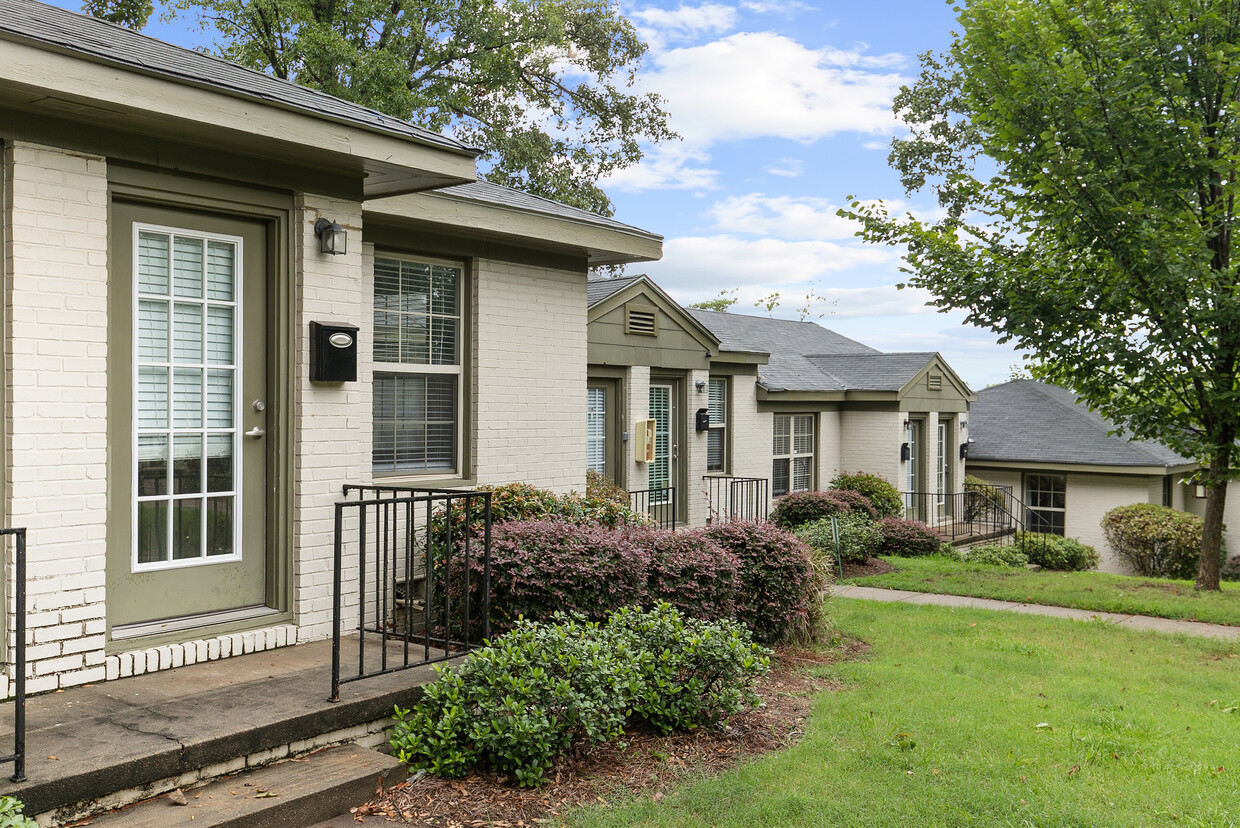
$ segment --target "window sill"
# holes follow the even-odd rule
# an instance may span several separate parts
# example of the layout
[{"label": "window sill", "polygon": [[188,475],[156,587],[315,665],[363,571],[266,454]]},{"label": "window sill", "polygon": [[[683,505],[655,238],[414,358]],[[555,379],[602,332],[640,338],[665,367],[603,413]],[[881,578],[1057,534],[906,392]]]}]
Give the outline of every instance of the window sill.
[{"label": "window sill", "polygon": [[398,472],[377,474],[372,475],[372,486],[393,486],[419,488],[452,489],[471,489],[477,486],[477,480],[451,476],[412,476]]}]

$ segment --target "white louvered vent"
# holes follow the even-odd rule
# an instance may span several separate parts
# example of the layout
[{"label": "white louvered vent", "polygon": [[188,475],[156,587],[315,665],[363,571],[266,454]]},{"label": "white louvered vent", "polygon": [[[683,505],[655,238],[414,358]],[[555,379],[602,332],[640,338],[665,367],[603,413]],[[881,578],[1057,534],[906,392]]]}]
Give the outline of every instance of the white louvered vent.
[{"label": "white louvered vent", "polygon": [[652,335],[657,334],[655,313],[653,311],[627,308],[627,332],[631,334]]}]

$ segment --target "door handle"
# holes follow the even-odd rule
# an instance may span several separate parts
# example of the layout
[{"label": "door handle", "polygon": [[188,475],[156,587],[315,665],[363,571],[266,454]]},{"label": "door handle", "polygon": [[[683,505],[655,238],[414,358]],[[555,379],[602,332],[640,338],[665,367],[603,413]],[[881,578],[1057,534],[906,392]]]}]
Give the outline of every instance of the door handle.
[{"label": "door handle", "polygon": [[265,434],[265,429],[257,426],[245,432],[245,436],[257,439],[261,439]]}]

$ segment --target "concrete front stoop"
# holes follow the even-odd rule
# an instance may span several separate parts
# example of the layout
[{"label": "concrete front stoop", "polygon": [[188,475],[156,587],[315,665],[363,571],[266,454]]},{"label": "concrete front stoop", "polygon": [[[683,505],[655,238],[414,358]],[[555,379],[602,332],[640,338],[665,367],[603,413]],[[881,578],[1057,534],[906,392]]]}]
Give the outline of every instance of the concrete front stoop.
[{"label": "concrete front stoop", "polygon": [[[379,786],[396,779],[396,762],[367,748],[385,748],[395,706],[409,707],[436,673],[427,665],[343,685],[340,703],[329,703],[331,644],[320,641],[35,696],[27,702],[27,782],[0,784],[0,792],[15,795],[41,826],[58,826],[182,789],[191,805],[173,807],[165,798],[91,822],[108,826],[175,825],[178,818],[197,825],[303,828],[369,800]],[[11,705],[0,706],[0,745],[11,744]],[[358,642],[344,641],[344,663],[357,669]],[[240,810],[203,807],[237,799]],[[276,796],[241,795],[260,786]],[[300,790],[323,788],[311,802]],[[277,806],[268,813],[246,810],[257,805]],[[236,775],[256,773],[254,780]]]}]

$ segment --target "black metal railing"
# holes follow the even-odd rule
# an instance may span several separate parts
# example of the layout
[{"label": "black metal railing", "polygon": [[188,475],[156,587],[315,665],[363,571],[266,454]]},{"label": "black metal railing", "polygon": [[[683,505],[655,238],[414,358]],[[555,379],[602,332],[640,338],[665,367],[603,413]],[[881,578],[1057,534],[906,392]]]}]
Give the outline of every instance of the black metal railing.
[{"label": "black metal railing", "polygon": [[675,486],[669,486],[629,492],[630,496],[630,508],[635,512],[648,514],[659,528],[674,529],[677,522],[676,490]]},{"label": "black metal railing", "polygon": [[[1036,511],[1029,508],[1014,495],[1010,486],[974,487],[963,492],[948,493],[932,492],[903,492],[905,518],[924,524],[933,530],[946,542],[956,544],[975,542],[986,542],[1004,545],[1015,542],[1019,533],[1035,533],[1041,536],[1052,531],[1050,522]],[[1044,538],[1040,537],[1037,542],[1044,543]]]},{"label": "black metal railing", "polygon": [[14,751],[12,755],[0,757],[0,763],[13,762],[14,772],[10,779],[14,782],[25,782],[26,683],[26,528],[12,528],[0,530],[0,536],[11,536],[15,537],[14,583],[15,589],[13,606],[15,622],[13,634],[15,699],[14,704]]},{"label": "black metal railing", "polygon": [[[402,487],[345,485],[344,497],[358,497],[335,504],[332,675],[331,701],[338,701],[341,684],[457,657],[480,645],[490,634],[491,492],[442,490]],[[343,628],[356,624],[357,670],[342,676]]]},{"label": "black metal railing", "polygon": [[712,523],[724,520],[765,520],[768,514],[769,498],[769,483],[768,479],[713,475],[703,476],[707,506],[708,522]]}]

